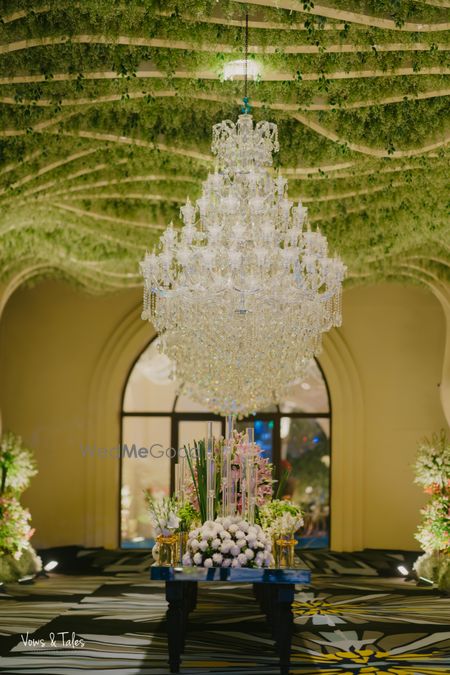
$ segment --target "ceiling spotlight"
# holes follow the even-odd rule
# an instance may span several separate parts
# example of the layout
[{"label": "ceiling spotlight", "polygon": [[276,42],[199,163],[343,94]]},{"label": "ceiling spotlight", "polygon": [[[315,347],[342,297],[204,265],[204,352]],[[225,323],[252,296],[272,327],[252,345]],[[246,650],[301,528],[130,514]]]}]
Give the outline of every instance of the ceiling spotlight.
[{"label": "ceiling spotlight", "polygon": [[[256,80],[260,74],[260,68],[258,63],[253,60],[240,59],[240,60],[231,61],[225,64],[223,74],[225,80],[232,80],[236,77],[246,77]],[[247,73],[246,70],[246,63],[247,65]]]},{"label": "ceiling spotlight", "polygon": [[301,384],[301,388],[307,391],[311,389],[311,385],[310,384],[306,382],[302,382]]},{"label": "ceiling spotlight", "polygon": [[398,571],[404,576],[408,576],[409,572],[409,571],[405,566],[401,565],[400,564],[397,568]]},{"label": "ceiling spotlight", "polygon": [[55,560],[50,560],[46,565],[45,564],[43,568],[45,572],[48,572],[54,569],[58,566],[59,563],[56,561]]}]

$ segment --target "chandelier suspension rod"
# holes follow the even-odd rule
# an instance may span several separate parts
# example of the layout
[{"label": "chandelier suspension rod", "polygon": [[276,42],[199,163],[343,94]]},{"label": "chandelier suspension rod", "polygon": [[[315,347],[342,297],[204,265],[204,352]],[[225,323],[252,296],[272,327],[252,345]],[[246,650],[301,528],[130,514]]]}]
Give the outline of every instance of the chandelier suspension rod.
[{"label": "chandelier suspension rod", "polygon": [[245,53],[244,87],[244,101],[248,96],[248,31],[249,33],[248,26],[248,12],[246,12],[245,21],[245,50],[244,55]]}]

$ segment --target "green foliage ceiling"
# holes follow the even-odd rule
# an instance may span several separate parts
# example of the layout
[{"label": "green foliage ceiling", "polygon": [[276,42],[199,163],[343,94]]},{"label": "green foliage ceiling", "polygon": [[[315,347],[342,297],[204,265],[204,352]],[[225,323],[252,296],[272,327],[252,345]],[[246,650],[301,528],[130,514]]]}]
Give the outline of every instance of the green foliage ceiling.
[{"label": "green foliage ceiling", "polygon": [[140,284],[137,262],[172,218],[177,223],[179,206],[188,194],[195,199],[212,161],[209,150],[212,125],[224,118],[237,118],[243,82],[222,80],[224,63],[243,56],[243,19],[247,6],[250,18],[250,53],[263,69],[260,80],[249,85],[254,116],[278,122],[281,148],[276,164],[289,177],[291,197],[307,203],[312,219],[327,235],[332,250],[341,254],[350,269],[347,283],[368,283],[385,279],[430,283],[448,278],[450,238],[447,213],[450,70],[449,54],[450,0],[326,0],[326,4],[294,0],[255,0],[251,2],[203,0],[81,0],[0,0],[0,268],[3,282],[16,283],[37,275],[60,275],[95,292]]}]

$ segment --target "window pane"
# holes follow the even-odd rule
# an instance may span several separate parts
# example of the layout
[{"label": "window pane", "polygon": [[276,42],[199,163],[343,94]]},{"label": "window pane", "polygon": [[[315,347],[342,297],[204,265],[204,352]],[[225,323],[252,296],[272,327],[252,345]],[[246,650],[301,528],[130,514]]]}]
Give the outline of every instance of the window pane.
[{"label": "window pane", "polygon": [[239,431],[245,431],[247,427],[254,427],[254,434],[255,442],[261,447],[263,456],[267,458],[271,463],[273,460],[273,444],[274,422],[273,420],[252,419],[251,421],[245,420],[237,421],[236,428]]},{"label": "window pane", "polygon": [[209,412],[204,406],[191,399],[184,395],[180,395],[177,400],[175,407],[176,412]]},{"label": "window pane", "polygon": [[[192,446],[194,440],[198,441],[207,437],[207,422],[203,420],[199,421],[188,420],[188,421],[179,421],[179,447],[181,448],[185,445],[189,444]],[[218,438],[222,435],[222,426],[220,422],[216,421],[213,424],[213,435]]]},{"label": "window pane", "polygon": [[[126,547],[134,547],[147,548],[152,545],[154,537],[147,508],[145,502],[144,491],[148,490],[156,496],[168,495],[170,491],[170,439],[171,426],[169,417],[149,417],[145,418],[133,417],[124,417],[123,422],[123,443],[121,505],[121,546]],[[135,451],[134,456],[127,456],[126,445],[131,454],[134,449],[144,448],[148,450],[147,456],[141,459]]]},{"label": "window pane", "polygon": [[302,504],[305,514],[305,526],[301,532],[300,546],[311,548],[327,547],[329,543],[329,487],[330,447],[329,443],[330,431],[330,420],[326,418],[289,418],[283,417],[281,421],[281,456],[282,464],[281,469],[286,468],[292,471],[285,487],[284,494],[290,496],[296,502]]},{"label": "window pane", "polygon": [[132,370],[126,387],[124,399],[124,412],[137,411],[168,412],[172,410],[175,397],[176,385],[170,378],[172,367],[170,360],[158,351],[158,340],[154,339],[141,355]]},{"label": "window pane", "polygon": [[321,372],[315,360],[310,360],[305,377],[288,388],[283,400],[280,404],[280,410],[285,413],[298,412],[316,413],[321,412],[329,412],[329,403],[326,385]]}]

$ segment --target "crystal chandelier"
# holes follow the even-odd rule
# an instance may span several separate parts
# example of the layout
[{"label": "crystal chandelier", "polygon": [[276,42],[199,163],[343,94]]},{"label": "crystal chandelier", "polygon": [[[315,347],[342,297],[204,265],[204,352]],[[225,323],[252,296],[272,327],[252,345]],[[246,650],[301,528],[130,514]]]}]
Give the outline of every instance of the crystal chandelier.
[{"label": "crystal chandelier", "polygon": [[144,310],[141,317],[152,322],[160,334],[163,352],[175,363],[177,380],[184,385],[183,391],[215,412],[243,415],[263,408],[280,398],[288,385],[302,377],[309,360],[320,351],[322,333],[341,323],[341,289],[346,266],[338,259],[327,257],[327,240],[318,230],[313,232],[308,224],[307,211],[300,203],[296,206],[287,198],[287,181],[281,176],[274,177],[269,169],[273,153],[279,148],[276,125],[265,121],[254,124],[249,113],[240,115],[236,124],[227,120],[213,126],[212,152],[217,156],[217,170],[206,178],[200,199],[194,205],[188,200],[180,210],[184,225],[179,231],[170,225],[162,235],[158,252],[147,253],[141,267],[144,280]]},{"label": "crystal chandelier", "polygon": [[216,413],[244,415],[263,409],[281,398],[284,390],[302,377],[311,359],[320,351],[322,334],[341,323],[341,290],[346,267],[339,259],[328,257],[327,241],[319,231],[311,231],[306,210],[299,201],[296,207],[287,197],[287,180],[271,171],[273,153],[279,150],[277,125],[264,121],[253,123],[247,96],[248,52],[248,18],[246,14],[244,76],[244,105],[236,123],[226,119],[213,127],[212,153],[217,157],[216,169],[203,184],[202,196],[193,205],[189,199],[180,211],[184,226],[178,231],[170,225],[162,235],[158,252],[147,253],[141,267],[144,283],[144,306],[142,318],[152,322],[160,334],[161,350],[174,362],[179,389]]}]

